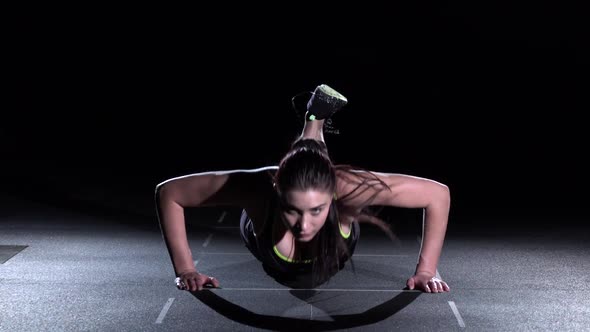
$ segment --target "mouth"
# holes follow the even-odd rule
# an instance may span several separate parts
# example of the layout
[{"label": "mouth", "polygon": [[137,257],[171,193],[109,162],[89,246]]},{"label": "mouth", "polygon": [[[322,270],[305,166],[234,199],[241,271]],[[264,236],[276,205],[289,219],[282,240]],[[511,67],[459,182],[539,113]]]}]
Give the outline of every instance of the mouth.
[{"label": "mouth", "polygon": [[298,233],[297,236],[297,238],[301,240],[309,239],[313,236],[312,235],[311,233]]}]

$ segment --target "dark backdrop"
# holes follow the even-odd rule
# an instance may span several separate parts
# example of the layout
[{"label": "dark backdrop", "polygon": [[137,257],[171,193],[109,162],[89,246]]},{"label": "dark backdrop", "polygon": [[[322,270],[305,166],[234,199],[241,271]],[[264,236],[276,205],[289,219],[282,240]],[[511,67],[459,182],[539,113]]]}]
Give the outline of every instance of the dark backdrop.
[{"label": "dark backdrop", "polygon": [[124,210],[151,218],[153,189],[157,183],[173,176],[208,170],[258,167],[276,163],[302,125],[291,105],[291,97],[325,83],[343,93],[351,102],[333,118],[341,134],[325,136],[335,161],[377,170],[423,176],[446,183],[452,189],[455,223],[472,222],[472,215],[522,223],[549,220],[584,222],[588,195],[587,157],[588,58],[583,22],[574,8],[517,8],[456,4],[422,8],[406,8],[384,14],[381,9],[338,17],[325,23],[307,22],[304,16],[285,18],[284,12],[267,15],[264,24],[240,15],[215,24],[203,22],[203,14],[193,21],[184,18],[131,15],[44,19],[23,15],[14,27],[13,67],[17,75],[12,84],[15,103],[5,103],[1,125],[3,192],[66,206]]}]

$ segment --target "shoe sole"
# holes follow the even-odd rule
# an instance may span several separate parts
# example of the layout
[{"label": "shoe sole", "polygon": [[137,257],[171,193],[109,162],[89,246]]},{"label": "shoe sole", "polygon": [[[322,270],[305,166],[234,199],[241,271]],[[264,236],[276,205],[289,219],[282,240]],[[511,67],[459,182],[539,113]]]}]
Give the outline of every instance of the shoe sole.
[{"label": "shoe sole", "polygon": [[323,84],[318,87],[318,90],[329,97],[338,99],[345,103],[347,103],[348,102],[347,98],[340,93],[335,90],[327,85]]}]

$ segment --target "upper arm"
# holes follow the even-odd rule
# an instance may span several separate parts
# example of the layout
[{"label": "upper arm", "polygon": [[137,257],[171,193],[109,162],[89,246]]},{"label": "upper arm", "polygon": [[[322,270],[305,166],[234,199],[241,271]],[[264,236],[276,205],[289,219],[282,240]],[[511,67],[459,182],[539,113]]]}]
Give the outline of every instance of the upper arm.
[{"label": "upper arm", "polygon": [[173,201],[183,207],[208,206],[217,206],[224,205],[229,206],[246,207],[254,200],[264,187],[264,182],[265,172],[273,168],[271,167],[249,170],[244,170],[222,171],[198,173],[182,176],[170,179],[161,183],[156,186],[156,194],[158,199],[164,199],[168,201]]},{"label": "upper arm", "polygon": [[338,192],[344,197],[343,204],[360,208],[373,205],[384,206],[391,206],[409,208],[425,208],[434,204],[449,204],[450,200],[450,196],[448,187],[441,183],[429,179],[401,174],[385,173],[373,172],[374,177],[368,176],[370,173],[364,172],[363,176],[358,176],[354,174],[340,174],[339,179]]},{"label": "upper arm", "polygon": [[439,182],[433,180],[420,177],[398,174],[375,174],[384,181],[391,190],[380,191],[376,196],[373,205],[384,205],[414,208],[425,208],[437,204],[442,204],[447,205],[450,201],[450,197],[449,188],[445,185]]}]

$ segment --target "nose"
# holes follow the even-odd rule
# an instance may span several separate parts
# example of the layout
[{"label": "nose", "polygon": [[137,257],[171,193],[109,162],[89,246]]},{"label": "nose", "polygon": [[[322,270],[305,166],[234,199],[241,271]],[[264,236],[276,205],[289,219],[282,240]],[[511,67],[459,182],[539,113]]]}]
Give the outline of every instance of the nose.
[{"label": "nose", "polygon": [[304,214],[300,219],[299,222],[299,227],[301,232],[304,233],[308,232],[308,231],[310,228],[311,223],[310,221],[310,217]]}]

